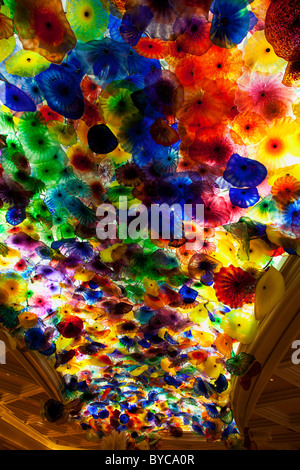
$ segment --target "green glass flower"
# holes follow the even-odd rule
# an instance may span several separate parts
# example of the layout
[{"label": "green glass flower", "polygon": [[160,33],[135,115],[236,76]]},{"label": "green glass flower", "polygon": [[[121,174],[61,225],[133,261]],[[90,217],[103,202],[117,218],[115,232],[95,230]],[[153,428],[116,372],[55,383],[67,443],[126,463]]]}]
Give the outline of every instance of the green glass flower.
[{"label": "green glass flower", "polygon": [[254,356],[244,352],[242,352],[232,357],[226,361],[226,369],[230,374],[240,376],[244,375],[247,371],[252,363],[254,362],[255,358]]}]

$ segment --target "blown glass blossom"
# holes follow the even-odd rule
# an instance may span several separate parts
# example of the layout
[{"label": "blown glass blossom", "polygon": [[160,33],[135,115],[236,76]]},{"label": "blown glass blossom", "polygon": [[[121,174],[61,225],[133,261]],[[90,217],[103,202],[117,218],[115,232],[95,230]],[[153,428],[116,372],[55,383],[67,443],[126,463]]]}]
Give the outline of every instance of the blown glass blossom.
[{"label": "blown glass blossom", "polygon": [[47,422],[75,426],[92,445],[115,448],[120,446],[125,450],[157,450],[163,436],[181,437],[186,431],[229,448],[243,448],[230,404],[233,375],[240,376],[239,384],[246,391],[262,368],[255,358],[240,352],[242,345],[254,342],[259,325],[254,314],[255,288],[268,268],[277,269],[289,255],[299,256],[300,214],[299,142],[300,138],[298,3],[294,0],[154,0],[3,0],[0,9],[0,329],[18,338],[28,354],[43,355],[61,379],[61,401],[48,399],[41,412]]}]

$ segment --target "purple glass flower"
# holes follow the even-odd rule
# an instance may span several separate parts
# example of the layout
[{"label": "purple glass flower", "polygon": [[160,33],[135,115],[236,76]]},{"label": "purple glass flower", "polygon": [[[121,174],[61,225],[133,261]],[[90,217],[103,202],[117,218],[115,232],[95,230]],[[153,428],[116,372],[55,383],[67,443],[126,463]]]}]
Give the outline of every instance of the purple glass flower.
[{"label": "purple glass flower", "polygon": [[153,18],[153,14],[150,9],[146,6],[141,5],[139,8],[135,8],[129,12],[126,12],[123,17],[122,22],[119,28],[120,35],[124,40],[127,43],[131,46],[135,46],[138,42],[142,35]]},{"label": "purple glass flower", "polygon": [[44,277],[50,281],[57,282],[62,282],[64,278],[63,274],[54,268],[50,266],[46,265],[40,265],[36,267],[36,274],[38,274]]}]

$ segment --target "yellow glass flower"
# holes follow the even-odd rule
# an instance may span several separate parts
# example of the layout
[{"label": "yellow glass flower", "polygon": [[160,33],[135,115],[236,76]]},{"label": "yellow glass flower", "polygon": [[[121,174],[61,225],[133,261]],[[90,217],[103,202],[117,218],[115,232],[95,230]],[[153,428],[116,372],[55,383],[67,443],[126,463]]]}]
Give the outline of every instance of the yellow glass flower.
[{"label": "yellow glass flower", "polygon": [[57,371],[61,372],[63,375],[67,374],[72,375],[76,375],[81,370],[81,366],[79,362],[79,364],[77,364],[71,360],[66,364],[61,365],[57,367]]},{"label": "yellow glass flower", "polygon": [[203,331],[193,330],[192,334],[195,339],[200,346],[205,347],[210,347],[214,342],[214,335],[210,333]]},{"label": "yellow glass flower", "polygon": [[297,119],[300,119],[300,100],[296,100],[293,104],[292,106],[293,112]]},{"label": "yellow glass flower", "polygon": [[18,315],[19,323],[19,324],[25,328],[31,328],[36,325],[38,321],[38,317],[32,312],[23,312]]},{"label": "yellow glass flower", "polygon": [[0,288],[7,292],[7,297],[7,301],[6,299],[7,304],[11,304],[17,301],[20,303],[25,301],[28,288],[26,281],[18,274],[13,272],[6,274],[2,274],[0,278]]},{"label": "yellow glass flower", "polygon": [[73,314],[73,307],[71,305],[65,304],[59,308],[59,314],[63,317],[65,317]]},{"label": "yellow glass flower", "polygon": [[5,289],[1,288],[0,289],[0,303],[1,305],[5,305],[9,303],[8,302],[9,297],[8,293]]},{"label": "yellow glass flower", "polygon": [[1,268],[5,268],[9,266],[10,264],[10,263],[7,259],[3,258],[0,258],[0,266]]},{"label": "yellow glass flower", "polygon": [[6,39],[4,38],[0,40],[0,62],[4,61],[14,50],[15,46],[15,37],[13,36],[9,37],[11,38]]},{"label": "yellow glass flower", "polygon": [[270,260],[272,252],[267,244],[263,240],[259,239],[250,240],[249,247],[249,258],[248,260],[247,255],[243,250],[239,254],[239,258],[243,265],[246,262],[256,263],[258,265],[262,267],[266,265]]},{"label": "yellow glass flower", "polygon": [[259,31],[256,31],[249,39],[245,48],[244,56],[243,57],[246,65],[253,71],[265,73],[276,73],[284,70],[287,64],[287,62],[276,55],[272,46],[266,39],[265,34],[263,30]]},{"label": "yellow glass flower", "polygon": [[210,356],[206,361],[204,365],[204,370],[207,375],[211,378],[213,379],[217,379],[218,378],[220,374],[224,372],[224,370],[220,362],[220,357],[216,356]]},{"label": "yellow glass flower", "polygon": [[208,318],[208,311],[205,305],[206,304],[200,303],[198,305],[191,310],[189,317],[191,321],[197,324],[200,324]]},{"label": "yellow glass flower", "polygon": [[157,284],[155,280],[145,277],[143,280],[143,285],[146,293],[151,295],[152,296],[158,296],[160,289],[159,285]]},{"label": "yellow glass flower", "polygon": [[123,120],[131,117],[134,115],[138,116],[138,110],[135,106],[131,98],[132,91],[128,89],[118,87],[111,85],[100,95],[99,104],[99,108],[102,112],[105,120],[110,126],[112,130],[114,129],[118,130],[121,125]]},{"label": "yellow glass flower", "polygon": [[235,266],[238,266],[238,262],[236,256],[236,249],[233,243],[230,239],[226,238],[222,238],[224,239],[219,240],[217,246],[218,253],[216,255],[218,260],[222,263],[224,267],[228,266],[231,264]]},{"label": "yellow glass flower", "polygon": [[59,337],[56,341],[56,346],[57,350],[67,350],[71,348],[71,345],[73,341],[73,338],[64,338],[63,336],[59,336]]},{"label": "yellow glass flower", "polygon": [[19,226],[21,230],[32,238],[36,240],[39,240],[40,238],[37,232],[40,228],[37,228],[34,224],[27,221],[25,221]]},{"label": "yellow glass flower", "polygon": [[[57,294],[55,295],[53,295],[52,298],[54,300],[62,302],[66,302],[68,300],[67,295]],[[68,286],[62,283],[59,283],[59,286],[65,288]]]},{"label": "yellow glass flower", "polygon": [[214,288],[212,286],[208,286],[202,285],[198,290],[198,292],[201,298],[210,302],[218,302],[215,292]]},{"label": "yellow glass flower", "polygon": [[54,121],[51,121],[47,122],[47,126],[50,137],[56,142],[57,142],[65,146],[76,144],[77,140],[77,137],[76,132],[73,126],[72,125],[52,120]]},{"label": "yellow glass flower", "polygon": [[96,274],[92,271],[88,270],[84,268],[80,268],[75,271],[74,278],[83,282],[87,282],[91,280],[92,280],[95,275]]},{"label": "yellow glass flower", "polygon": [[296,140],[294,135],[297,131],[297,123],[290,117],[286,117],[286,118],[274,120],[270,127],[266,129],[266,136],[260,143],[257,148],[256,159],[266,166],[267,170],[273,170],[287,166],[290,164],[296,163],[296,156],[299,151],[297,148]]},{"label": "yellow glass flower", "polygon": [[102,2],[99,0],[69,0],[67,7],[67,18],[78,40],[85,42],[101,37],[106,30],[108,23],[109,13],[103,6]]},{"label": "yellow glass flower", "polygon": [[5,65],[7,72],[14,75],[25,77],[32,77],[36,75],[49,68],[51,64],[49,61],[36,52],[27,50],[21,50],[9,58]]},{"label": "yellow glass flower", "polygon": [[293,156],[299,157],[300,155],[300,123],[298,119],[295,123],[296,125],[297,123],[297,127],[291,136],[291,140],[293,148]]},{"label": "yellow glass flower", "polygon": [[115,149],[115,150],[107,155],[107,157],[111,158],[111,159],[114,163],[118,165],[127,161],[131,158],[131,154],[126,152],[119,146]]},{"label": "yellow glass flower", "polygon": [[131,371],[130,374],[135,377],[135,376],[139,376],[140,375],[148,369],[148,366],[146,365],[139,367]]},{"label": "yellow glass flower", "polygon": [[271,1],[272,0],[254,0],[251,4],[251,9],[252,11],[258,19],[265,20],[266,13],[268,8]]},{"label": "yellow glass flower", "polygon": [[105,249],[100,252],[100,259],[104,262],[112,262],[114,261],[112,257],[113,251],[119,247],[121,247],[124,245],[120,244],[115,244],[110,247]]}]

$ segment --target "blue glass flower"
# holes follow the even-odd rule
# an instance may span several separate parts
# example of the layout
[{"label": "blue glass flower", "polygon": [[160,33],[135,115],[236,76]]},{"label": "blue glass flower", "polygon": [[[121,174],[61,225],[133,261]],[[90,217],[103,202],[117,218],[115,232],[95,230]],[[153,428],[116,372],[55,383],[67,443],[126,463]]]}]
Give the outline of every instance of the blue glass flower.
[{"label": "blue glass flower", "polygon": [[4,95],[1,99],[5,105],[9,108],[14,111],[20,112],[25,111],[29,111],[33,112],[36,111],[36,106],[32,99],[29,96],[16,86],[6,82],[5,87]]},{"label": "blue glass flower", "polygon": [[114,17],[115,16],[111,15],[110,14],[109,21],[107,28],[109,30],[110,38],[115,41],[118,42],[124,43],[124,40],[120,34],[119,28],[121,24],[122,20],[122,19]]},{"label": "blue glass flower", "polygon": [[44,97],[43,93],[41,89],[34,78],[29,78],[25,80],[24,79],[24,83],[22,83],[22,89],[31,100],[36,104],[41,104],[44,99]]},{"label": "blue glass flower", "polygon": [[221,373],[216,381],[215,380],[214,387],[215,389],[218,394],[222,393],[224,391],[228,388],[228,383],[226,377],[222,374]]},{"label": "blue glass flower", "polygon": [[66,118],[75,120],[80,119],[84,112],[84,100],[82,92],[76,76],[68,70],[68,68],[62,65],[53,64],[47,69],[36,76],[36,80],[43,92],[48,105],[52,110],[62,115]]},{"label": "blue glass flower", "polygon": [[213,419],[218,419],[219,417],[219,413],[215,405],[213,404],[209,404],[203,403],[203,407],[204,406],[209,417]]},{"label": "blue glass flower", "polygon": [[229,197],[231,202],[233,206],[236,206],[242,208],[246,208],[252,206],[258,202],[260,198],[258,193],[257,188],[241,188],[243,189],[235,188],[231,188],[229,191]]},{"label": "blue glass flower", "polygon": [[206,385],[206,383],[201,377],[197,377],[194,382],[193,385],[193,389],[194,393],[198,396],[205,396],[203,397],[208,398],[211,396],[212,392]]},{"label": "blue glass flower", "polygon": [[290,204],[284,208],[283,213],[283,220],[286,225],[291,227],[291,229],[296,235],[300,235],[300,199],[299,199],[292,204]]},{"label": "blue glass flower", "polygon": [[88,65],[84,62],[79,59],[75,53],[74,50],[68,52],[68,54],[62,64],[68,72],[72,74],[77,80],[80,85],[80,83],[84,76],[88,71]]},{"label": "blue glass flower", "polygon": [[217,46],[225,48],[231,48],[242,42],[248,32],[250,23],[250,18],[248,8],[248,0],[215,0],[211,10],[213,14],[213,18],[209,36],[211,41]]},{"label": "blue glass flower", "polygon": [[80,224],[85,225],[89,225],[97,221],[97,218],[94,211],[89,207],[84,204],[78,199],[74,197],[71,197],[66,200],[66,207],[71,214],[77,219]]},{"label": "blue glass flower", "polygon": [[240,188],[245,187],[250,188],[258,186],[266,178],[267,174],[267,170],[264,165],[255,160],[250,159],[242,157],[237,154],[233,154],[228,161],[227,166],[222,177],[233,186]]},{"label": "blue glass flower", "polygon": [[178,164],[179,158],[179,152],[177,148],[173,145],[172,147],[163,147],[157,151],[153,158],[154,167],[157,172],[162,175],[168,174],[175,173]]},{"label": "blue glass flower", "polygon": [[46,349],[40,350],[39,349],[39,353],[46,356],[50,356],[54,354],[56,351],[56,346],[54,342],[51,346]]},{"label": "blue glass flower", "polygon": [[198,293],[198,291],[187,286],[188,285],[184,285],[180,288],[179,293],[185,303],[192,303],[196,300]]},{"label": "blue glass flower", "polygon": [[65,243],[65,247],[69,253],[77,255],[83,259],[88,260],[86,259],[91,259],[93,255],[93,248],[91,244],[87,241],[71,241],[73,242],[69,242]]},{"label": "blue glass flower", "polygon": [[46,342],[46,339],[43,331],[39,328],[32,328],[28,330],[27,330],[25,334],[25,340],[26,346],[30,349],[34,350],[38,350],[42,349]]},{"label": "blue glass flower", "polygon": [[201,426],[198,424],[193,423],[192,426],[193,431],[202,436],[205,436],[205,434]]},{"label": "blue glass flower", "polygon": [[106,84],[114,80],[125,78],[127,74],[126,47],[124,50],[124,44],[114,41],[108,37],[100,40],[94,40],[77,45],[75,51],[79,61],[84,62],[88,65],[90,70],[93,71],[94,75],[99,79],[100,83]]},{"label": "blue glass flower", "polygon": [[26,218],[26,212],[24,208],[20,207],[12,207],[7,211],[6,216],[6,221],[11,225],[16,226],[23,222]]},{"label": "blue glass flower", "polygon": [[134,46],[136,45],[147,27],[153,18],[153,14],[149,8],[144,5],[140,5],[139,8],[133,8],[131,13],[126,12],[123,16],[121,24],[119,30],[121,36],[128,45]]}]

